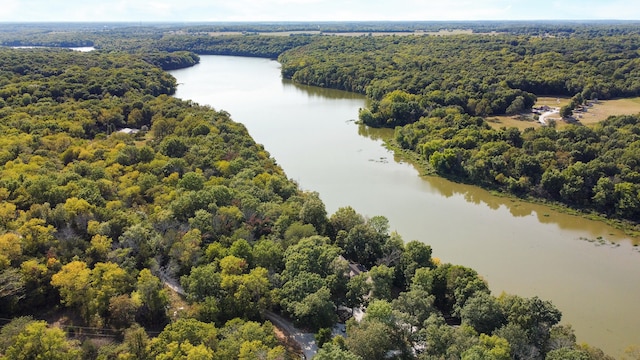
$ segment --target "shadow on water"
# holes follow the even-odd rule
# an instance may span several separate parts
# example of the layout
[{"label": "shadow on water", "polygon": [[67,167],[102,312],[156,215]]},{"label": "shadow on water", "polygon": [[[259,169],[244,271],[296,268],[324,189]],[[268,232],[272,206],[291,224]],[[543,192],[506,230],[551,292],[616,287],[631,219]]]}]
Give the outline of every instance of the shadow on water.
[{"label": "shadow on water", "polygon": [[325,99],[332,99],[336,100],[349,99],[363,99],[364,95],[359,94],[345,91],[318,87],[298,84],[290,80],[286,79],[282,79],[282,83],[285,91],[294,89],[309,96],[310,98],[317,97]]}]

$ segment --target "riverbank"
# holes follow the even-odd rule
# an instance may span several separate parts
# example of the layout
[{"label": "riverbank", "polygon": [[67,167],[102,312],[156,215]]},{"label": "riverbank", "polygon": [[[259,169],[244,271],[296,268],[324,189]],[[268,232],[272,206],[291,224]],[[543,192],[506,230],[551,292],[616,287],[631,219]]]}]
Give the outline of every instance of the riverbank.
[{"label": "riverbank", "polygon": [[623,232],[631,238],[634,247],[640,247],[640,224],[624,220],[609,218],[602,214],[591,212],[586,212],[569,207],[561,203],[533,197],[518,197],[512,194],[485,188],[472,183],[468,183],[460,182],[459,179],[452,179],[440,176],[430,165],[415,152],[402,148],[391,138],[383,139],[385,148],[393,152],[395,156],[409,163],[416,168],[420,176],[434,176],[441,177],[450,181],[458,182],[484,189],[490,192],[494,196],[506,198],[546,206],[556,211],[570,215],[579,216],[589,220],[602,222]]}]

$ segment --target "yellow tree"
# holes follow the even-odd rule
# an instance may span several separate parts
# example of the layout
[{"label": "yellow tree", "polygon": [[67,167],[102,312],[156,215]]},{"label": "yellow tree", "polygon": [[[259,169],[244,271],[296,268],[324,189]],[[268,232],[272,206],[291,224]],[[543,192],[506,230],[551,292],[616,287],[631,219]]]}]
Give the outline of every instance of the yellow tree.
[{"label": "yellow tree", "polygon": [[[10,228],[10,224],[16,219],[16,206],[11,203],[2,201],[0,204],[0,227]],[[1,190],[7,190],[0,187],[0,200],[2,197]]]},{"label": "yellow tree", "polygon": [[112,239],[103,235],[97,234],[92,237],[91,241],[91,245],[86,251],[87,255],[95,262],[107,259],[107,256],[112,246]]},{"label": "yellow tree", "polygon": [[20,245],[20,240],[19,236],[13,233],[7,233],[0,235],[0,271],[10,266],[11,262],[17,260],[21,256],[22,252]]},{"label": "yellow tree", "polygon": [[28,255],[35,255],[42,254],[49,249],[50,246],[54,244],[55,238],[53,237],[54,227],[50,225],[46,225],[45,220],[38,218],[32,218],[27,221],[18,229],[18,233],[22,235],[21,239],[23,252]]},{"label": "yellow tree", "polygon": [[62,267],[60,271],[52,276],[51,284],[59,290],[62,303],[70,307],[75,306],[81,306],[86,302],[89,288],[91,271],[85,262],[79,261],[72,261]]},{"label": "yellow tree", "polygon": [[66,212],[68,217],[67,220],[72,224],[79,230],[86,231],[89,222],[93,217],[93,210],[94,206],[90,204],[85,199],[81,199],[74,197],[67,199],[63,206],[63,207]]},{"label": "yellow tree", "polygon": [[102,318],[106,316],[110,303],[110,299],[129,292],[132,286],[132,280],[129,274],[117,264],[108,262],[109,263],[96,263],[94,268],[91,272],[90,277],[90,285],[88,295],[88,305],[90,320],[96,325],[101,325]]}]

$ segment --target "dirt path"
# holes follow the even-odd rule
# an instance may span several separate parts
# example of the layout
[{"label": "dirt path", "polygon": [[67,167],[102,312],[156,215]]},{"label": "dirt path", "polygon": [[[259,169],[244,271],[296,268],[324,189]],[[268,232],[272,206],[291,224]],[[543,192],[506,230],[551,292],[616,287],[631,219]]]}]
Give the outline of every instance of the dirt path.
[{"label": "dirt path", "polygon": [[270,311],[265,311],[265,317],[272,322],[274,326],[278,327],[282,331],[287,334],[290,338],[298,344],[302,351],[305,359],[311,359],[314,357],[318,350],[313,333],[306,333],[293,326],[293,324],[279,315]]},{"label": "dirt path", "polygon": [[555,109],[544,113],[540,115],[538,121],[544,126],[548,125],[546,121],[546,118],[550,116],[555,114],[559,114],[559,110]]},{"label": "dirt path", "polygon": [[[274,312],[266,311],[265,313],[265,317],[272,322],[274,326],[284,333],[290,340],[294,342],[297,348],[301,349],[304,359],[312,359],[318,351],[318,348],[315,341],[315,337],[313,333],[307,333],[298,329],[290,322]],[[183,296],[185,295],[185,290],[163,271],[159,271],[157,274],[163,283],[173,291]]]}]

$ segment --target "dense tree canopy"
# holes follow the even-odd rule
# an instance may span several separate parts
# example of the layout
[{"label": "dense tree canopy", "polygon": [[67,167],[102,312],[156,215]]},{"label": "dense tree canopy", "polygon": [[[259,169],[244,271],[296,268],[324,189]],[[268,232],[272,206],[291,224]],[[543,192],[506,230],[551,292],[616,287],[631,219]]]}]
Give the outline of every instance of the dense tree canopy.
[{"label": "dense tree canopy", "polygon": [[[272,286],[267,269],[254,264],[274,256],[268,247],[253,257],[254,241],[276,231],[276,222],[285,212],[287,219],[303,222],[300,214],[308,196],[298,191],[260,145],[255,144],[244,127],[231,121],[228,114],[166,96],[175,90],[175,79],[132,55],[121,53],[85,53],[45,49],[1,49],[2,72],[0,103],[2,136],[0,195],[2,202],[0,277],[0,311],[4,317],[31,312],[47,303],[47,310],[57,303],[81,315],[81,324],[122,331],[136,322],[155,327],[167,325],[169,300],[162,283],[186,274],[185,289],[196,310],[194,316],[214,321],[224,330],[226,321],[239,317],[261,320],[261,313],[270,303]],[[163,354],[220,351],[192,340],[173,349],[172,340],[144,351],[146,338],[135,330],[127,332],[127,347],[162,358]],[[283,353],[271,339],[250,339],[246,345],[227,351],[235,359],[238,352],[266,351],[275,359]],[[36,345],[27,335],[24,346],[16,336],[0,351],[7,356]],[[25,330],[64,338],[64,333],[29,325]],[[133,135],[118,131],[126,126],[135,129]],[[75,344],[67,352],[80,353]],[[197,284],[206,280],[205,288]],[[290,207],[299,209],[291,214]]]},{"label": "dense tree canopy", "polygon": [[360,115],[365,123],[375,126],[396,126],[414,122],[437,107],[455,106],[472,115],[502,114],[530,108],[534,103],[535,95],[561,95],[572,96],[579,92],[587,99],[640,95],[640,85],[636,52],[640,38],[636,35],[549,37],[505,35],[461,35],[440,37],[426,36],[350,37],[323,37],[307,45],[290,50],[280,56],[283,76],[301,83],[365,93],[374,101],[369,111]]}]

